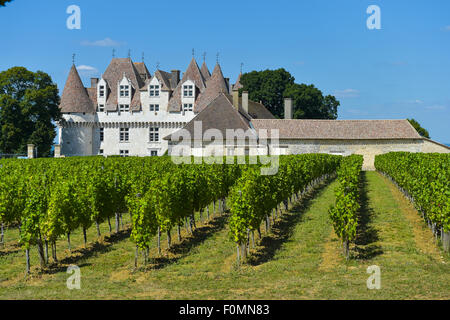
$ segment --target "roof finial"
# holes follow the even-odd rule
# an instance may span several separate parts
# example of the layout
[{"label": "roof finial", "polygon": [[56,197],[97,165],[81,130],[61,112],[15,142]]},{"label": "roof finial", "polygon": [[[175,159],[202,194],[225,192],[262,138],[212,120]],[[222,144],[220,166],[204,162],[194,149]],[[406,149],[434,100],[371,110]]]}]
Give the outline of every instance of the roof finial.
[{"label": "roof finial", "polygon": [[195,55],[195,50],[196,49],[192,48],[192,55],[193,59]]},{"label": "roof finial", "polygon": [[112,52],[112,58],[115,58],[115,50],[113,47]]},{"label": "roof finial", "polygon": [[203,62],[205,62],[206,58],[206,52],[204,52],[203,55]]},{"label": "roof finial", "polygon": [[241,63],[240,66],[240,72],[242,75],[243,67],[244,63]]},{"label": "roof finial", "polygon": [[160,62],[157,62],[156,65],[156,70],[158,70],[160,66]]},{"label": "roof finial", "polygon": [[219,52],[217,52],[216,57],[216,63],[219,64]]},{"label": "roof finial", "polygon": [[144,63],[144,52],[142,52],[142,63]]},{"label": "roof finial", "polygon": [[72,55],[72,63],[75,64],[75,58],[76,54],[74,52]]},{"label": "roof finial", "polygon": [[129,48],[128,53],[128,58],[131,58],[131,51]]}]

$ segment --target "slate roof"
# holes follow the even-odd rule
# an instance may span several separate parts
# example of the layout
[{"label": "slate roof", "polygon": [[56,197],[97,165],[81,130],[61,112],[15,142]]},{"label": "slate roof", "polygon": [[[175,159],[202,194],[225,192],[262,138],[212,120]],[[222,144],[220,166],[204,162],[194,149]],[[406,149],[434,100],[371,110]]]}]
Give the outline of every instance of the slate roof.
[{"label": "slate roof", "polygon": [[206,89],[202,92],[200,96],[197,100],[197,102],[194,107],[194,112],[200,112],[212,101],[216,98],[219,93],[223,92],[227,93],[228,91],[227,85],[223,76],[223,74],[219,64],[216,65],[210,78],[206,83]]},{"label": "slate roof", "polygon": [[196,102],[199,98],[199,94],[203,92],[206,88],[205,81],[196,62],[193,57],[181,80],[176,87],[170,100],[168,108],[169,112],[176,112],[181,111],[181,96],[182,86],[185,81],[190,80],[194,82],[196,87]]},{"label": "slate roof", "polygon": [[75,65],[72,65],[61,97],[61,101],[59,106],[62,113],[95,113],[95,108],[93,103],[89,96],[88,92],[84,86],[76,69]]},{"label": "slate roof", "polygon": [[[184,126],[183,129],[188,131],[194,140],[194,127],[196,121],[201,121],[202,125],[202,137],[206,130],[211,129],[217,129],[221,132],[223,137],[226,138],[226,129],[241,129],[245,131],[251,128],[248,120],[241,112],[236,110],[225,93],[219,93],[211,103],[205,108],[193,119]],[[172,134],[163,138],[166,140],[172,140]]]},{"label": "slate roof", "polygon": [[145,83],[140,76],[138,71],[135,65],[130,58],[113,58],[111,62],[102,77],[107,82],[110,89],[109,91],[105,109],[108,111],[117,111],[118,105],[118,84],[123,78],[124,74],[131,81],[133,88],[131,94],[131,98],[130,110],[135,111],[140,110],[141,105],[139,89],[143,87]]},{"label": "slate roof", "polygon": [[421,137],[407,120],[314,120],[282,119],[253,119],[252,124],[256,130],[261,129],[279,129],[279,139],[303,139],[307,140],[311,139],[346,140],[361,140],[384,139],[421,139]]},{"label": "slate roof", "polygon": [[239,90],[239,89],[243,88],[243,86],[240,82],[240,81],[242,74],[243,73],[240,73],[235,84],[232,86],[232,90],[235,91]]},{"label": "slate roof", "polygon": [[[139,75],[143,81],[144,81],[151,78],[151,75],[144,62],[134,62],[134,65],[136,69],[137,70]],[[142,77],[142,75],[145,75],[145,77]]]},{"label": "slate roof", "polygon": [[205,60],[202,65],[200,70],[202,75],[206,82],[211,76],[211,75],[209,71],[205,62]]}]

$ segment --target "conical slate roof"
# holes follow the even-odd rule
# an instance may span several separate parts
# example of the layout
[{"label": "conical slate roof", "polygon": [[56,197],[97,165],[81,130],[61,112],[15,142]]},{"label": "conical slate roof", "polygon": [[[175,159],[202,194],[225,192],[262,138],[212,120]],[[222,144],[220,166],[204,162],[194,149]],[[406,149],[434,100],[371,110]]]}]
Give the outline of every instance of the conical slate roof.
[{"label": "conical slate roof", "polygon": [[190,80],[194,82],[197,90],[200,92],[204,91],[206,87],[204,79],[201,73],[197,63],[193,57],[186,71],[183,75],[182,80],[178,84],[173,93],[173,95],[169,103],[169,108],[168,106],[169,111],[176,112],[181,110],[181,96],[182,86],[185,81]]},{"label": "conical slate roof", "polygon": [[61,98],[60,109],[62,113],[94,113],[95,109],[91,99],[90,99],[87,91],[82,82],[75,66],[76,65],[72,65]]},{"label": "conical slate roof", "polygon": [[240,73],[235,84],[233,86],[232,90],[235,91],[239,90],[239,89],[243,88],[243,86],[240,82],[240,81],[242,74],[243,73]]},{"label": "conical slate roof", "polygon": [[200,70],[203,77],[205,81],[210,80],[208,79],[212,76],[211,75],[209,71],[205,62],[206,61],[204,61]]},{"label": "conical slate roof", "polygon": [[206,86],[206,90],[201,94],[195,107],[195,112],[201,112],[209,103],[215,99],[220,92],[228,93],[227,85],[222,72],[220,65],[217,63],[210,78],[207,82]]}]

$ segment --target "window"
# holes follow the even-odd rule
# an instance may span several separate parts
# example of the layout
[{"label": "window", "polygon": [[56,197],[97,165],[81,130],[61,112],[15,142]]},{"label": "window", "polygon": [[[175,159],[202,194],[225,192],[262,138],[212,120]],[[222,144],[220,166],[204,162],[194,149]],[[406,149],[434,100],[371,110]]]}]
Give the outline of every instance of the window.
[{"label": "window", "polygon": [[105,88],[102,84],[100,87],[99,85],[99,97],[104,97],[105,95]]},{"label": "window", "polygon": [[191,85],[184,85],[183,88],[183,96],[186,97],[193,97],[193,86]]},{"label": "window", "polygon": [[99,155],[103,155],[104,153],[103,149],[100,149],[99,151]]},{"label": "window", "polygon": [[183,104],[183,111],[193,111],[193,104]]},{"label": "window", "polygon": [[98,107],[98,112],[104,112],[104,105],[103,104],[99,104]]},{"label": "window", "polygon": [[159,128],[150,128],[150,142],[159,142]]},{"label": "window", "polygon": [[120,97],[129,97],[129,86],[127,85],[120,85]]},{"label": "window", "polygon": [[151,156],[158,156],[158,154],[157,150],[151,150],[150,154],[151,152]]},{"label": "window", "polygon": [[100,128],[99,130],[99,134],[100,140],[102,143],[104,140],[104,128]]},{"label": "window", "polygon": [[120,128],[120,142],[128,142],[129,140],[129,128]]},{"label": "window", "polygon": [[158,85],[150,85],[149,87],[149,91],[150,97],[158,97],[159,95],[159,90],[160,86]]},{"label": "window", "polygon": [[120,156],[123,157],[128,157],[129,155],[129,150],[120,150]]},{"label": "window", "polygon": [[150,104],[150,111],[159,111],[159,104]]},{"label": "window", "polygon": [[119,111],[122,112],[129,112],[129,105],[119,105]]}]

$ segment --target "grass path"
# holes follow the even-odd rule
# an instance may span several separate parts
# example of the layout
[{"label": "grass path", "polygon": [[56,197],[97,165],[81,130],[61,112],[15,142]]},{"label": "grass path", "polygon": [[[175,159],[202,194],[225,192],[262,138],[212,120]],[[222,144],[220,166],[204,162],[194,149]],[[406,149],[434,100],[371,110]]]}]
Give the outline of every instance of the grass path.
[{"label": "grass path", "polygon": [[[274,226],[270,235],[264,235],[259,246],[253,250],[249,263],[237,269],[235,265],[236,252],[233,244],[228,238],[228,228],[225,216],[217,217],[209,223],[200,227],[194,237],[189,237],[174,247],[167,255],[153,260],[146,271],[133,272],[134,252],[133,244],[125,237],[111,240],[113,245],[105,245],[105,249],[76,260],[76,264],[80,266],[82,278],[82,290],[68,290],[65,283],[69,275],[63,270],[56,270],[51,274],[45,274],[26,281],[19,280],[19,276],[23,276],[21,253],[12,253],[0,257],[0,299],[95,299],[411,299],[450,299],[450,277],[449,256],[442,257],[426,229],[422,229],[420,218],[414,218],[414,211],[396,192],[389,181],[376,172],[365,172],[363,176],[361,222],[356,243],[350,248],[353,259],[348,262],[342,258],[340,243],[334,234],[327,212],[328,207],[335,202],[334,191],[337,181],[319,189],[282,216]],[[378,265],[381,269],[382,286],[380,290],[370,290],[366,288],[367,266]],[[155,256],[156,247],[151,247],[151,255]]]}]

